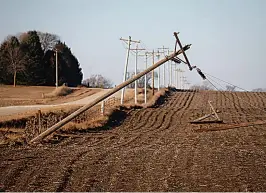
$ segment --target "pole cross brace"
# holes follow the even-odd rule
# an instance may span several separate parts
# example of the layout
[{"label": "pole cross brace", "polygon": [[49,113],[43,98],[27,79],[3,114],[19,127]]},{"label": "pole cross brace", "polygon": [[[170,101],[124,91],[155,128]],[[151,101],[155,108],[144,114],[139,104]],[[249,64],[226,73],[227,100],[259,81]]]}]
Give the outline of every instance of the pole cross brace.
[{"label": "pole cross brace", "polygon": [[[208,101],[208,102],[210,106],[210,112],[211,110],[210,114],[205,115],[201,117],[190,122],[190,123],[194,124],[205,123],[221,123],[224,121],[220,119],[217,113],[211,103],[211,101]],[[206,119],[207,118],[209,117],[213,117],[214,119],[215,120],[211,120],[202,122],[202,120]]]},{"label": "pole cross brace", "polygon": [[190,71],[193,69],[191,66],[189,61],[184,50],[183,49],[182,45],[178,37],[178,34],[180,33],[174,32],[174,35],[176,39],[175,50],[176,52],[176,48],[177,44],[179,45],[180,49],[181,49],[186,62],[188,66]]}]

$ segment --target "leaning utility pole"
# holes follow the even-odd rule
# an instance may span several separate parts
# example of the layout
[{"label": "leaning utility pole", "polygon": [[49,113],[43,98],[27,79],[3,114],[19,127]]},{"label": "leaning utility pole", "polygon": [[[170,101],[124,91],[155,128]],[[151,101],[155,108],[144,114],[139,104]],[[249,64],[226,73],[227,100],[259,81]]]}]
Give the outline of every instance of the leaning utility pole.
[{"label": "leaning utility pole", "polygon": [[[163,65],[163,84],[162,84],[165,88],[165,62]],[[169,48],[165,48],[164,45],[162,48],[158,48],[158,50],[164,50],[161,52],[165,54],[165,50],[168,50],[168,56],[169,54]]]},{"label": "leaning utility pole", "polygon": [[191,44],[185,46],[181,49],[177,51],[175,49],[175,52],[154,64],[142,72],[141,72],[135,76],[124,82],[120,84],[111,90],[104,94],[105,95],[100,96],[88,104],[85,105],[66,117],[51,127],[46,130],[42,133],[36,137],[32,139],[29,143],[33,143],[41,140],[56,131],[69,122],[81,114],[94,106],[112,95],[121,89],[122,89],[136,80],[140,78],[151,71],[155,69],[164,63],[175,58],[178,55],[182,53],[190,48]]},{"label": "leaning utility pole", "polygon": [[[130,50],[131,42],[138,43],[140,43],[140,41],[136,41],[131,39],[131,36],[129,36],[129,39],[125,39],[121,38],[119,39],[126,42],[128,42],[128,46],[127,51],[126,60],[124,68],[124,71],[123,82],[125,82],[127,77],[127,70],[129,58],[129,54]],[[123,104],[125,91],[125,88],[122,89],[121,98],[121,104]]]},{"label": "leaning utility pole", "polygon": [[[135,50],[136,51],[135,66],[135,77],[137,74],[137,67],[138,55],[138,51],[141,50],[146,50],[144,49],[138,48],[138,46],[136,43],[136,48],[134,49],[129,49],[131,50]],[[135,82],[135,104],[137,104],[137,79]]]},{"label": "leaning utility pole", "polygon": [[29,143],[33,143],[38,141],[46,137],[54,132],[63,126],[82,113],[91,108],[103,100],[107,98],[126,86],[130,84],[144,75],[155,69],[164,63],[182,53],[182,51],[185,51],[189,49],[191,45],[186,45],[186,46],[170,55],[159,61],[148,68],[142,72],[126,81],[120,84],[114,88],[103,95],[97,98],[89,104],[85,105],[66,117],[51,127],[46,130],[42,133],[30,141]]}]

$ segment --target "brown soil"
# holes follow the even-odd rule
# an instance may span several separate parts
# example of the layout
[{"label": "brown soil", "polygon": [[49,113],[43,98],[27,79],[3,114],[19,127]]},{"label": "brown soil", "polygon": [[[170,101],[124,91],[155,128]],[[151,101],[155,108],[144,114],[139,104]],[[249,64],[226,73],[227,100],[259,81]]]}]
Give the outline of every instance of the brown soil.
[{"label": "brown soil", "polygon": [[93,94],[100,91],[100,89],[79,88],[73,89],[73,93],[70,94],[66,96],[57,97],[49,98],[43,98],[43,95],[51,93],[54,91],[55,87],[41,86],[19,86],[15,87],[11,86],[1,85],[0,88],[0,107],[9,106],[25,105],[50,104],[58,104],[72,101],[84,98]]},{"label": "brown soil", "polygon": [[[266,119],[266,113],[249,105],[237,97],[239,97],[266,111],[266,93],[248,93],[244,92],[234,93],[225,92],[223,96],[221,92],[206,91],[208,92],[172,92],[167,98],[161,99],[160,104],[152,108],[135,109],[128,111],[125,119],[117,125],[110,126],[109,129],[97,130],[90,132],[76,133],[56,144],[49,143],[33,146],[1,147],[0,152],[0,186],[7,191],[137,191],[266,191],[266,125],[258,125],[227,130],[207,131],[209,128]],[[212,101],[213,106],[220,111],[219,116],[224,120],[224,124],[205,124],[193,125],[188,122],[209,113],[208,100]],[[196,132],[204,128],[206,132]]]}]

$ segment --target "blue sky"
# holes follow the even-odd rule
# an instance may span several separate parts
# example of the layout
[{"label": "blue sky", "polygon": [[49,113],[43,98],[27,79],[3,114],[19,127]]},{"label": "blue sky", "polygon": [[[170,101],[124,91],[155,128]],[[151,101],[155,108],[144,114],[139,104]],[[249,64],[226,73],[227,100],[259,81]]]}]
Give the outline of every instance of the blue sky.
[{"label": "blue sky", "polygon": [[[134,40],[141,40],[141,46],[149,50],[164,46],[174,49],[174,42],[173,31],[180,31],[179,36],[183,44],[192,44],[192,48],[186,52],[191,62],[210,74],[248,89],[262,87],[266,88],[266,67],[265,63],[266,41],[266,0],[260,0],[166,0],[162,1],[156,0],[51,0],[42,1],[38,0],[1,0],[0,5],[0,38],[1,42],[8,35],[31,30],[35,30],[58,34],[62,41],[66,42],[80,62],[85,78],[93,74],[101,74],[111,79],[115,84],[119,84],[122,80],[126,51],[123,43],[118,39],[121,37],[126,38],[130,35]],[[188,71],[184,65],[180,67],[186,70],[185,76],[193,84],[201,83],[201,80],[197,73]],[[134,69],[134,56],[130,55],[129,71]],[[139,67],[144,69],[144,60],[139,59]]]}]

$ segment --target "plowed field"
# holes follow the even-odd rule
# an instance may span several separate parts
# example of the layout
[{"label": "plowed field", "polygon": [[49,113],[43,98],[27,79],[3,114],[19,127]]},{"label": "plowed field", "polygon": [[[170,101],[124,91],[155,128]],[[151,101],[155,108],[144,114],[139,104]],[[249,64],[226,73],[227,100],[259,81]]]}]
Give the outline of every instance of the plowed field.
[{"label": "plowed field", "polygon": [[[45,144],[34,147],[27,146],[13,147],[4,147],[0,149],[0,183],[5,190],[12,191],[154,191],[266,191],[266,125],[260,125],[213,131],[207,129],[215,127],[227,127],[228,125],[246,122],[253,122],[259,120],[266,120],[266,113],[256,107],[266,110],[266,93],[226,92],[203,91],[201,92],[171,92],[162,104],[152,108],[130,110],[122,124],[111,129],[77,134],[72,138],[68,138],[57,144]],[[190,121],[209,113],[208,99],[212,101],[213,106],[220,111],[219,116],[226,122],[222,124],[213,123],[209,124],[191,124]]]}]

